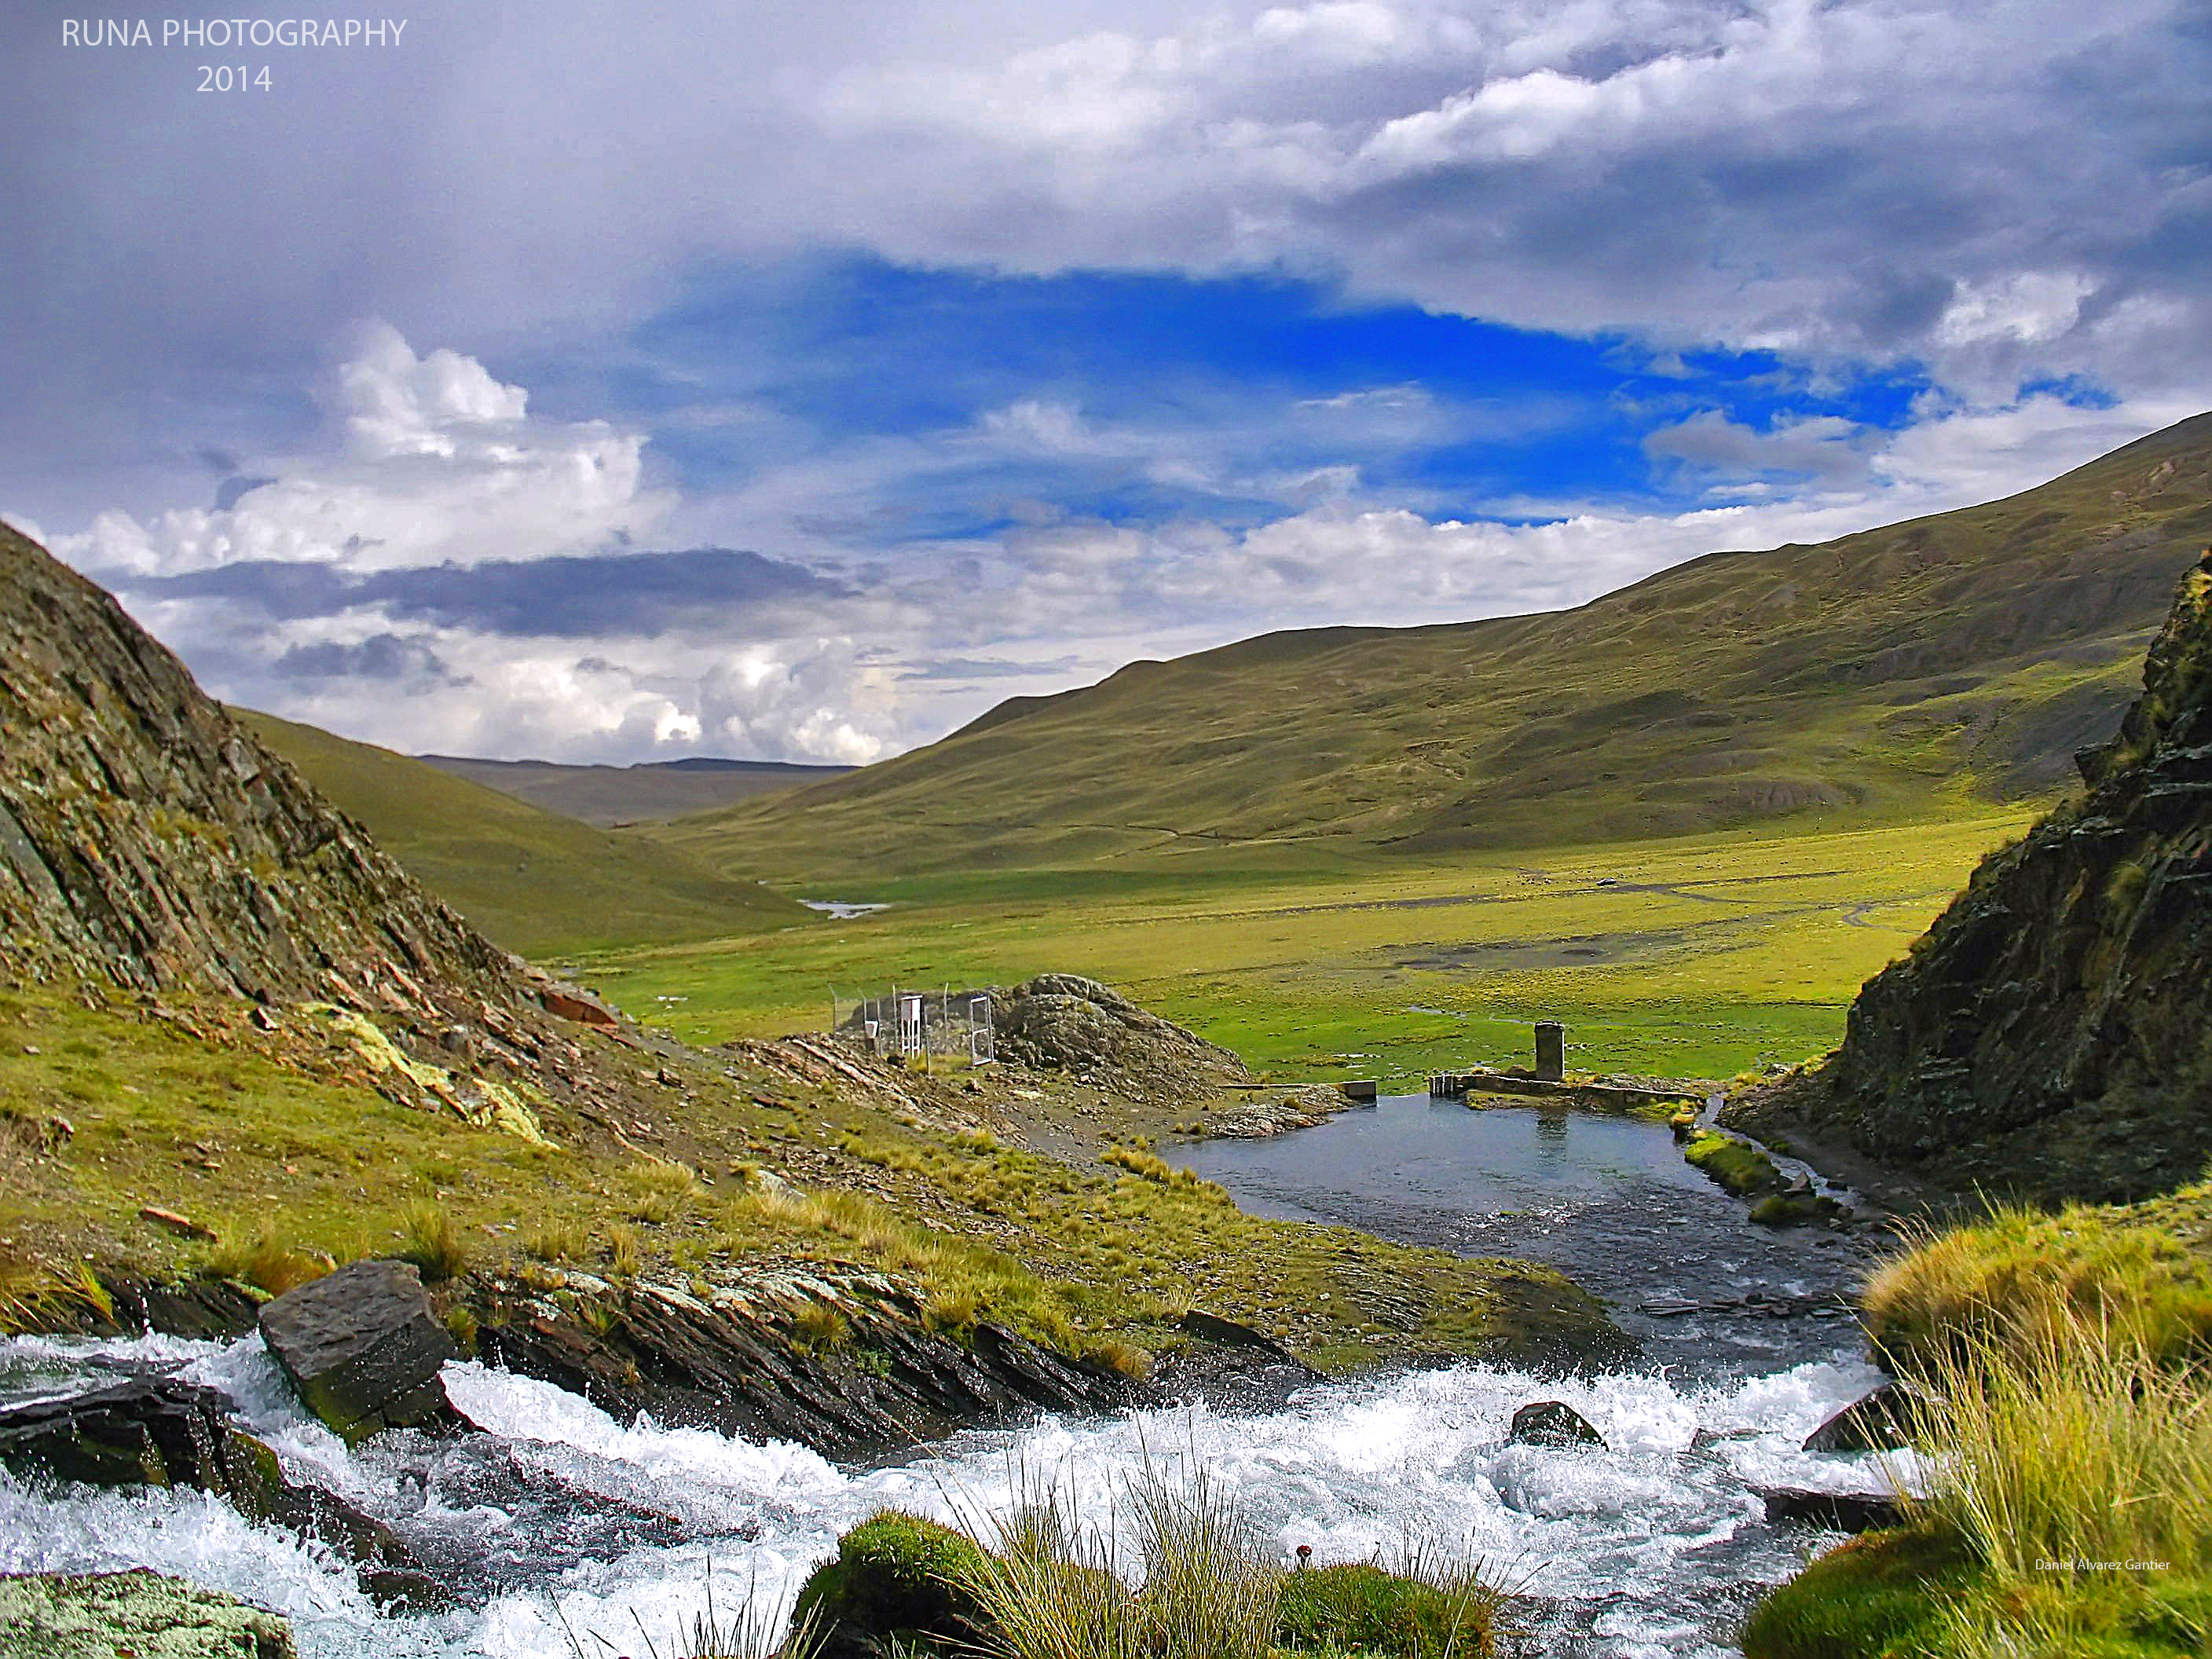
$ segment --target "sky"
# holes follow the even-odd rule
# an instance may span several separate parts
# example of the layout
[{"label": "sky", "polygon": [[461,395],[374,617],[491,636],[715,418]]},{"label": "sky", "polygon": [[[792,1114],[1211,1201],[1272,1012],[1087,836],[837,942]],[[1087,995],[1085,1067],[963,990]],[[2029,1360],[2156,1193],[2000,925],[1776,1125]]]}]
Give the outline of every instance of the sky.
[{"label": "sky", "polygon": [[2212,18],[2202,0],[1332,0],[1311,5],[683,0],[631,9],[586,0],[447,0],[419,12],[311,14],[384,26],[329,45],[271,38],[280,15],[173,19],[0,0],[0,515],[117,594],[217,696],[401,750],[619,763],[700,754],[862,764],[933,740],[999,702],[1279,628],[1432,623],[1572,605],[1707,550],[1814,540],[2021,490],[2212,404]]}]

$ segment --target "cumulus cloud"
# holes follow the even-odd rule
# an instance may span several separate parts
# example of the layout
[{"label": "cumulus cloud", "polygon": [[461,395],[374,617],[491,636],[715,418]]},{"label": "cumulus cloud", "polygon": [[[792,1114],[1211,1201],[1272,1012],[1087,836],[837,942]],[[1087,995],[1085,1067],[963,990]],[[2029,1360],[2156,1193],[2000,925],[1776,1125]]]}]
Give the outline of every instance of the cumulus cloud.
[{"label": "cumulus cloud", "polygon": [[68,556],[94,573],[137,578],[167,577],[252,562],[384,570],[498,561],[522,545],[546,556],[592,550],[651,531],[672,499],[643,483],[643,435],[596,422],[562,422],[531,418],[523,389],[499,384],[476,361],[441,349],[419,359],[395,329],[380,323],[364,329],[356,351],[338,366],[324,392],[319,444],[306,453],[256,459],[268,475],[219,492],[214,508],[176,508],[139,518],[118,510],[99,514],[86,533],[68,539]]}]

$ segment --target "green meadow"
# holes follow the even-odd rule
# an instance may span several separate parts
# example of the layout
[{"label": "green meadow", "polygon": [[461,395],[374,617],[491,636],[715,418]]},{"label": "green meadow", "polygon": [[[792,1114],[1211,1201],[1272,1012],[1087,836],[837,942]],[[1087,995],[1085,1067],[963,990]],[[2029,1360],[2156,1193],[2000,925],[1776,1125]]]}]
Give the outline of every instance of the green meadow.
[{"label": "green meadow", "polygon": [[1526,1060],[1537,1018],[1567,1022],[1573,1066],[1592,1071],[1723,1078],[1768,1063],[1797,1061],[1833,1046],[1856,988],[1918,937],[1984,853],[2025,829],[2032,817],[2021,810],[1928,823],[1777,836],[1738,831],[1648,842],[1470,854],[1443,861],[1298,862],[1289,848],[1228,850],[1151,864],[939,874],[806,896],[889,902],[880,913],[746,937],[599,953],[574,964],[634,1016],[697,1042],[822,1028],[832,1005],[887,988],[957,989],[1062,970],[1097,977],[1240,1053],[1272,1078],[1370,1076],[1401,1084],[1454,1064]]}]

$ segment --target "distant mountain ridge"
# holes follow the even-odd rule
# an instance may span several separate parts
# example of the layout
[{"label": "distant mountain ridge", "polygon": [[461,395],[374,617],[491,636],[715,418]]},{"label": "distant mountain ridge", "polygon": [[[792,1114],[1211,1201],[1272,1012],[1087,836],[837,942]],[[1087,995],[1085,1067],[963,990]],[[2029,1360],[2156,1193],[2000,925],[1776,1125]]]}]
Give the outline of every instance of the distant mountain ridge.
[{"label": "distant mountain ridge", "polygon": [[1266,842],[1366,854],[1632,839],[1789,818],[1887,822],[1966,811],[1992,799],[2051,797],[2069,781],[2072,751],[2102,737],[2129,702],[2141,655],[2161,622],[2175,573],[2212,532],[2212,416],[2198,416],[2012,498],[1813,544],[1707,555],[1568,611],[1408,629],[1336,628],[1268,635],[1171,661],[1133,663],[1091,688],[1003,703],[945,740],[841,778],[687,818],[661,831],[668,840],[778,879],[817,879],[866,872],[1054,865]]},{"label": "distant mountain ridge", "polygon": [[626,823],[654,822],[723,806],[767,792],[823,781],[851,772],[854,767],[698,757],[622,766],[572,764],[535,759],[509,761],[427,753],[416,758],[442,771],[604,829]]}]

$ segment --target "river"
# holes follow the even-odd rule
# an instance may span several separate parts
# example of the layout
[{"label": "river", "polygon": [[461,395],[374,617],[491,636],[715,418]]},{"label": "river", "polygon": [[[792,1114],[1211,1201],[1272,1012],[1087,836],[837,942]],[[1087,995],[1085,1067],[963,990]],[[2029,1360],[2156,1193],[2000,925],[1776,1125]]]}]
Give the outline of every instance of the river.
[{"label": "river", "polygon": [[[1147,1465],[1204,1465],[1237,1493],[1268,1543],[1288,1557],[1303,1542],[1324,1560],[1395,1556],[1423,1545],[1473,1553],[1538,1600],[1529,1640],[1537,1652],[1601,1659],[1677,1659],[1730,1653],[1729,1629],[1759,1587],[1792,1572],[1817,1537],[1769,1527],[1754,1486],[1778,1484],[1866,1490],[1884,1484],[1873,1460],[1814,1456],[1796,1449],[1806,1432],[1878,1379],[1838,1324],[1753,1310],[1623,1320],[1647,1340],[1650,1365],[1571,1382],[1479,1365],[1314,1385],[1279,1411],[1225,1415],[1200,1406],[959,1434],[895,1467],[838,1467],[801,1448],[612,1419],[574,1395],[466,1362],[447,1367],[448,1394],[489,1434],[447,1441],[390,1434],[350,1451],[295,1403],[260,1344],[21,1339],[0,1346],[0,1402],[72,1390],[155,1366],[222,1388],[289,1468],[392,1521],[463,1595],[459,1611],[395,1617],[370,1604],[342,1561],[191,1492],[46,1492],[0,1473],[0,1571],[98,1571],[143,1565],[227,1589],[290,1615],[307,1659],[572,1659],[571,1631],[587,1654],[669,1652],[676,1626],[703,1606],[710,1564],[723,1610],[746,1592],[784,1602],[842,1530],[887,1504],[984,1526],[1024,1487],[1055,1483],[1085,1515],[1104,1521],[1122,1484]],[[1617,1301],[1805,1293],[1849,1277],[1841,1250],[1763,1236],[1698,1176],[1682,1182],[1665,1130],[1632,1121],[1514,1109],[1484,1114],[1405,1097],[1275,1141],[1200,1146],[1191,1159],[1255,1208],[1354,1220],[1393,1236],[1556,1261]],[[1505,1444],[1514,1408],[1540,1397],[1567,1400],[1606,1436],[1604,1450]]]}]

